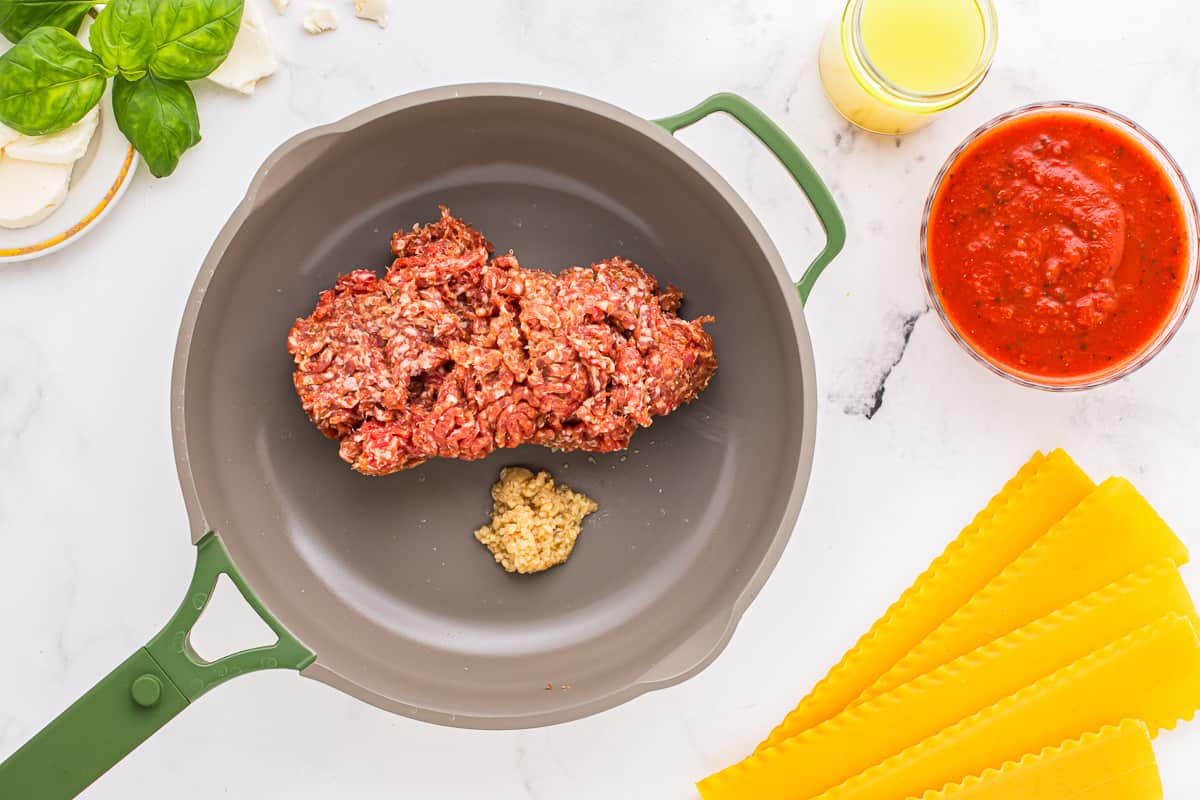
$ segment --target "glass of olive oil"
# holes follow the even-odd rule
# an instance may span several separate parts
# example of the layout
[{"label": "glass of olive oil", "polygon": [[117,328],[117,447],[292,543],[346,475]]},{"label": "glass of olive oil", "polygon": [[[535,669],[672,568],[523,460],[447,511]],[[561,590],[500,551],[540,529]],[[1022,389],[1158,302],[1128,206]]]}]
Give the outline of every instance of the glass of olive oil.
[{"label": "glass of olive oil", "polygon": [[869,131],[893,135],[911,132],[927,125],[937,114],[961,102],[979,86],[991,66],[997,39],[997,16],[992,0],[848,0],[842,14],[831,24],[822,41],[819,58],[820,74],[827,94],[837,110],[851,122]]}]

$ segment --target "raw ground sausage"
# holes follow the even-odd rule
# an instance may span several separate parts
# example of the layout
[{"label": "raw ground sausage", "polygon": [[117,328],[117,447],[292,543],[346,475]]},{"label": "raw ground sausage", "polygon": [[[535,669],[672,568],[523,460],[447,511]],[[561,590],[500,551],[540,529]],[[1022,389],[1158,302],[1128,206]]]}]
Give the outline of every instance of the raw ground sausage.
[{"label": "raw ground sausage", "polygon": [[433,457],[479,460],[495,449],[532,443],[563,450],[613,451],[625,448],[636,429],[694,399],[707,385],[717,366],[712,340],[703,327],[712,316],[688,321],[676,315],[684,295],[672,285],[661,289],[656,279],[632,261],[618,257],[556,274],[522,267],[512,253],[492,258],[494,247],[479,233],[443,208],[440,220],[391,237],[395,260],[383,279],[371,270],[357,269],[341,277],[333,288],[322,293],[312,314],[295,322],[287,346],[295,361],[294,384],[306,414],[326,436],[340,441],[340,456],[361,474],[382,475],[413,467]]}]

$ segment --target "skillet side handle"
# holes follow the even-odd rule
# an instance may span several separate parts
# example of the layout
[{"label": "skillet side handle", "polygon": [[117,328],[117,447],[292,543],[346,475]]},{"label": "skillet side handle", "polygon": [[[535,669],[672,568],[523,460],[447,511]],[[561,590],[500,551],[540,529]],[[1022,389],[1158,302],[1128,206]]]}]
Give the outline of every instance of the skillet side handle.
[{"label": "skillet side handle", "polygon": [[799,148],[786,133],[758,108],[744,98],[731,93],[717,93],[690,110],[653,121],[672,134],[718,111],[728,113],[765,145],[788,171],[806,196],[817,215],[826,234],[826,244],[803,274],[796,286],[802,302],[806,302],[816,281],[824,270],[843,248],[846,238],[846,227],[840,211],[829,189]]},{"label": "skillet side handle", "polygon": [[[272,668],[304,669],[316,658],[274,619],[239,576],[217,535],[211,532],[197,542],[197,562],[189,590],[181,606],[164,629],[0,765],[0,798],[24,798],[42,800],[69,800],[80,793],[207,690],[239,674]],[[247,601],[275,633],[279,640],[271,645],[235,653],[211,663],[201,659],[188,642],[188,635],[204,609],[221,573],[229,576]]]}]

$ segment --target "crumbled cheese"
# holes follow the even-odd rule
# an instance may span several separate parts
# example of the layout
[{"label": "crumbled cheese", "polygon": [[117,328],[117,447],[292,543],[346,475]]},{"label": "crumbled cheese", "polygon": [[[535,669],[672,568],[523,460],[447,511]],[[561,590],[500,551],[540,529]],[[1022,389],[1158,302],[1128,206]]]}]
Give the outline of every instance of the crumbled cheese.
[{"label": "crumbled cheese", "polygon": [[529,573],[539,572],[566,561],[580,533],[583,519],[598,509],[598,504],[590,498],[563,485],[556,485],[548,472],[534,473],[522,467],[503,468],[498,481],[492,486],[493,510],[491,523],[475,530],[475,537],[491,551],[496,561],[508,572]]},{"label": "crumbled cheese", "polygon": [[336,16],[333,10],[329,7],[317,4],[309,5],[302,22],[303,29],[313,35],[336,29],[338,25]]},{"label": "crumbled cheese", "polygon": [[272,3],[276,11],[280,15],[285,15],[290,5],[291,0],[272,0]]},{"label": "crumbled cheese", "polygon": [[358,18],[374,21],[382,28],[386,28],[388,20],[389,0],[354,0],[355,13]]},{"label": "crumbled cheese", "polygon": [[246,2],[238,32],[228,56],[208,78],[219,85],[247,95],[254,93],[258,81],[275,73],[277,65],[265,28],[263,17],[257,6]]}]

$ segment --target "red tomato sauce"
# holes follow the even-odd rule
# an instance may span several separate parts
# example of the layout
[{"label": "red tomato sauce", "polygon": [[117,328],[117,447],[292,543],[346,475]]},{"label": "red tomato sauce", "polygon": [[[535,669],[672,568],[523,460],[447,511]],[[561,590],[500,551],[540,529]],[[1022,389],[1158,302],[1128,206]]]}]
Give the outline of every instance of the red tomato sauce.
[{"label": "red tomato sauce", "polygon": [[1188,280],[1189,241],[1182,201],[1170,178],[1144,145],[1123,130],[1080,113],[1053,110],[1016,117],[979,136],[957,158],[945,176],[931,205],[926,254],[936,295],[952,325],[983,356],[1012,371],[1035,378],[1064,379],[1110,372],[1141,353],[1168,323]]}]

